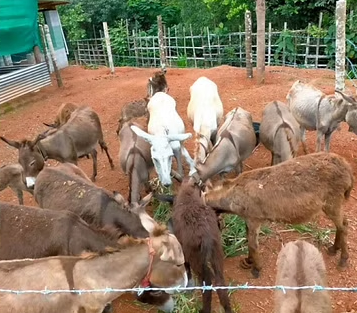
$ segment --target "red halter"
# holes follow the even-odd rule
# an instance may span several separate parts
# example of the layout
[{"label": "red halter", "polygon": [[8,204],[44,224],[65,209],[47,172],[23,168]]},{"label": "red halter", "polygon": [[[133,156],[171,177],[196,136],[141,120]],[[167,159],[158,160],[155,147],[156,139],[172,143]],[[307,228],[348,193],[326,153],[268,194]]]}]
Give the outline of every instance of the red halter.
[{"label": "red halter", "polygon": [[152,243],[152,239],[150,238],[148,238],[147,241],[149,248],[149,253],[150,259],[148,271],[146,275],[142,281],[141,284],[141,286],[145,288],[150,286],[150,278],[152,270],[154,256],[156,253],[154,249],[153,248]]}]

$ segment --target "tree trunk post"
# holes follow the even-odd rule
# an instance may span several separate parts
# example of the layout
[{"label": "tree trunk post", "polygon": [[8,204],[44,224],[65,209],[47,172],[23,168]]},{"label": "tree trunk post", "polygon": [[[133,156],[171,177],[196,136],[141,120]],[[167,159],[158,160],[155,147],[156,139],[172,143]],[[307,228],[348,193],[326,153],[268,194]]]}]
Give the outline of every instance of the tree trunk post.
[{"label": "tree trunk post", "polygon": [[60,73],[60,72],[57,66],[57,62],[55,52],[50,34],[48,25],[45,24],[44,26],[44,30],[46,38],[46,39],[50,53],[56,78],[58,87],[62,87],[63,86],[62,79]]},{"label": "tree trunk post", "polygon": [[253,78],[252,56],[252,27],[251,12],[247,10],[245,13],[245,36],[246,56],[246,61],[247,77],[249,78]]},{"label": "tree trunk post", "polygon": [[165,48],[164,33],[163,28],[162,17],[160,14],[158,17],[157,15],[158,31],[158,37],[160,52],[160,60],[161,70],[164,72],[166,72],[166,57]]},{"label": "tree trunk post", "polygon": [[335,78],[335,89],[342,91],[345,89],[345,60],[346,48],[345,44],[346,36],[345,32],[346,24],[346,0],[338,0],[336,4],[336,55]]},{"label": "tree trunk post", "polygon": [[264,84],[265,78],[265,10],[265,0],[257,0],[256,3],[257,30],[257,81],[258,85]]},{"label": "tree trunk post", "polygon": [[108,56],[109,65],[112,75],[114,72],[114,65],[111,48],[109,33],[108,29],[107,22],[103,22],[103,26],[105,38],[107,52]]}]

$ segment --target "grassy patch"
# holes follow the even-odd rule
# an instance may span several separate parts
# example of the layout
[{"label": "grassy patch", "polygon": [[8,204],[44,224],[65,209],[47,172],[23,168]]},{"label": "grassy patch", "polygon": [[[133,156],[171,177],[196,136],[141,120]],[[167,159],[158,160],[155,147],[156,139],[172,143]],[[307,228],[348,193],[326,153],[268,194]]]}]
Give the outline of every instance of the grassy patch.
[{"label": "grassy patch", "polygon": [[303,235],[307,235],[314,239],[318,244],[324,245],[328,245],[332,243],[330,239],[330,235],[336,231],[334,229],[322,228],[318,227],[315,223],[307,223],[309,224],[305,224],[289,225],[287,228],[292,229]]},{"label": "grassy patch", "polygon": [[[171,206],[169,203],[163,202],[160,201],[154,198],[153,197],[152,204],[152,205],[154,209],[154,214],[153,218],[158,222],[166,224],[171,214]],[[172,190],[171,186],[167,188],[167,187],[162,186],[158,178],[153,178],[153,179],[149,181],[152,190],[159,194],[172,195]]]},{"label": "grassy patch", "polygon": [[[231,257],[248,253],[246,232],[246,228],[244,220],[239,217],[240,216],[229,214],[224,214],[224,228],[222,231],[222,243],[224,252],[226,257]],[[266,235],[270,235],[271,231],[268,227],[262,226],[261,230],[261,234]]]}]

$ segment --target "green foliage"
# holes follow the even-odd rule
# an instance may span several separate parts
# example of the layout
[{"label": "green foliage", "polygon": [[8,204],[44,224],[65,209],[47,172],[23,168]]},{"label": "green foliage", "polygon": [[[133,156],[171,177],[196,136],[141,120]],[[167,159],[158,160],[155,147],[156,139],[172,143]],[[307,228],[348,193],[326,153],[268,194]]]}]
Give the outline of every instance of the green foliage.
[{"label": "green foliage", "polygon": [[296,47],[294,41],[294,37],[291,31],[287,30],[282,32],[281,33],[276,43],[278,46],[275,51],[274,56],[275,61],[279,64],[280,60],[281,60],[283,55],[285,55],[285,59],[289,62],[292,63],[294,60],[296,53]]},{"label": "green foliage", "polygon": [[[239,255],[246,254],[248,251],[246,233],[246,226],[245,221],[238,216],[229,214],[224,214],[224,228],[222,231],[222,244],[224,252],[226,257],[231,257]],[[261,229],[261,233],[265,235],[269,235],[272,231],[268,228],[264,226]]]},{"label": "green foliage", "polygon": [[178,7],[172,4],[168,1],[162,0],[128,0],[128,8],[130,15],[138,24],[140,29],[148,30],[157,23],[157,16],[160,15],[162,16],[164,22],[169,26],[179,23],[179,14]]},{"label": "green foliage", "polygon": [[68,40],[71,41],[78,40],[82,39],[86,37],[85,24],[92,22],[89,16],[83,9],[82,5],[80,3],[70,6],[60,6],[58,9],[61,18],[61,22],[65,33]]},{"label": "green foliage", "polygon": [[327,31],[326,29],[320,28],[316,25],[312,25],[309,29],[308,27],[308,34],[313,37],[316,38],[322,38],[326,36],[328,32]]},{"label": "green foliage", "polygon": [[125,24],[123,20],[122,20],[115,22],[114,25],[109,28],[110,41],[112,49],[113,54],[123,56],[121,55],[125,55],[129,52],[128,51],[127,32]]},{"label": "green foliage", "polygon": [[179,54],[177,61],[177,67],[182,68],[187,68],[188,66],[187,56],[182,54]]},{"label": "green foliage", "polygon": [[290,225],[289,228],[294,230],[303,235],[308,235],[312,237],[316,242],[323,245],[327,245],[331,244],[330,238],[330,234],[334,233],[336,231],[331,229],[319,228],[316,224],[312,223],[311,223],[306,224]]}]

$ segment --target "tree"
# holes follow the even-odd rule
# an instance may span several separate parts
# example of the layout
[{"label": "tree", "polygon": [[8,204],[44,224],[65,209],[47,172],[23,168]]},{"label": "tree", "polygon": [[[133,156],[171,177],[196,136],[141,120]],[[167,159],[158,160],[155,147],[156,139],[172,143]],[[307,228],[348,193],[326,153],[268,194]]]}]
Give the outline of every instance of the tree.
[{"label": "tree", "polygon": [[260,84],[264,84],[265,76],[265,15],[266,11],[265,4],[265,0],[256,0],[256,6],[257,28],[257,83]]},{"label": "tree", "polygon": [[70,6],[59,6],[58,10],[61,17],[61,22],[63,26],[65,35],[69,41],[72,41],[82,39],[86,37],[85,25],[91,21],[89,14],[85,13],[80,3]]}]

